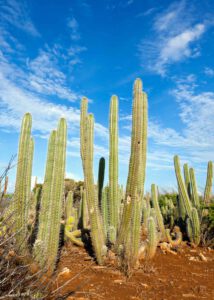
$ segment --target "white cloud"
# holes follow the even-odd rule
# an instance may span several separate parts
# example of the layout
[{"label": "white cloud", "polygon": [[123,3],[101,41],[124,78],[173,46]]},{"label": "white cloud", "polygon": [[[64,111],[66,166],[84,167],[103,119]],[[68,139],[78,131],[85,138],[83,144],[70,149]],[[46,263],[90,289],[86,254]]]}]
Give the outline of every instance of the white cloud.
[{"label": "white cloud", "polygon": [[73,17],[69,19],[67,23],[68,27],[71,29],[71,39],[74,40],[78,40],[80,39],[79,26],[78,22],[77,21],[74,17]]},{"label": "white cloud", "polygon": [[205,75],[209,76],[210,77],[214,77],[214,69],[210,68],[211,67],[206,67],[204,70]]},{"label": "white cloud", "polygon": [[34,36],[38,36],[40,35],[38,31],[32,21],[30,17],[30,14],[25,1],[8,0],[5,0],[1,1],[1,6],[0,17],[2,21],[6,23],[16,27]]},{"label": "white cloud", "polygon": [[143,68],[146,65],[149,70],[163,76],[165,75],[170,65],[184,60],[188,58],[193,58],[200,55],[200,51],[196,43],[202,36],[207,29],[205,25],[205,20],[196,23],[184,0],[179,2],[175,2],[169,6],[169,8],[162,12],[163,13],[155,15],[152,35],[152,39],[142,40],[138,47],[139,52]]}]

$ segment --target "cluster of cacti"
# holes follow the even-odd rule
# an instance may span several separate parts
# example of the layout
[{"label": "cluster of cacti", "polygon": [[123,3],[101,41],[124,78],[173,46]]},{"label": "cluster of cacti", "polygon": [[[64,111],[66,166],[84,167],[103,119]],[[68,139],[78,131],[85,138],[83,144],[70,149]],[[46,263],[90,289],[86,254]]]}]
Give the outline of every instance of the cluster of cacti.
[{"label": "cluster of cacti", "polygon": [[[50,135],[48,147],[44,184],[40,185],[35,182],[34,188],[31,193],[31,180],[34,144],[31,135],[32,120],[29,112],[24,116],[20,135],[16,182],[14,198],[9,208],[14,224],[13,229],[16,233],[17,248],[20,254],[31,253],[39,266],[53,272],[57,258],[60,239],[60,231],[64,231],[64,240],[79,246],[84,246],[85,241],[91,241],[92,246],[97,263],[103,265],[110,249],[115,252],[122,267],[128,272],[137,266],[139,259],[150,259],[154,256],[159,242],[168,242],[174,249],[182,243],[182,234],[179,225],[185,222],[186,232],[191,243],[197,246],[200,242],[201,223],[204,206],[209,205],[212,191],[213,169],[212,161],[208,163],[207,179],[202,206],[198,192],[194,169],[184,165],[184,180],[181,171],[179,157],[175,155],[174,162],[178,185],[177,206],[176,199],[166,198],[161,203],[157,185],[151,184],[151,197],[148,192],[144,197],[144,187],[146,167],[147,134],[148,112],[147,96],[142,87],[141,79],[135,79],[133,95],[132,122],[131,149],[127,182],[125,190],[118,183],[119,166],[118,157],[118,99],[115,95],[111,97],[109,117],[109,176],[107,186],[104,185],[105,173],[105,158],[100,158],[97,184],[95,184],[93,171],[94,151],[94,118],[92,114],[88,114],[88,98],[82,98],[80,121],[80,148],[84,178],[84,186],[80,185],[80,199],[75,202],[73,191],[65,191],[65,172],[67,129],[65,118],[60,120],[57,130],[53,130]],[[8,180],[6,178],[4,192],[6,194]],[[83,239],[85,233],[90,235],[90,239]]]},{"label": "cluster of cacti", "polygon": [[83,167],[87,202],[90,218],[92,243],[97,261],[101,265],[104,259],[103,257],[106,253],[106,245],[110,245],[116,251],[120,258],[125,258],[128,266],[134,266],[137,262],[140,246],[141,223],[143,202],[146,161],[147,129],[147,96],[142,90],[142,83],[140,79],[136,79],[134,86],[133,114],[132,125],[131,152],[129,166],[129,172],[127,182],[125,196],[122,189],[118,183],[118,99],[116,95],[112,96],[110,105],[109,128],[109,179],[108,186],[103,188],[103,174],[100,163],[98,182],[98,197],[94,186],[93,175],[93,117],[87,113],[87,99],[83,97],[81,108],[81,120],[80,124],[81,142],[81,155]]},{"label": "cluster of cacti", "polygon": [[184,165],[184,172],[185,184],[181,174],[179,157],[175,155],[174,159],[176,178],[177,178],[179,194],[178,200],[178,204],[180,216],[181,219],[186,222],[186,229],[190,242],[196,246],[199,245],[201,238],[201,224],[203,217],[203,208],[204,204],[209,204],[209,200],[211,197],[212,188],[213,166],[211,160],[208,164],[207,174],[207,178],[203,202],[201,205],[198,193],[197,186],[194,169],[193,168],[189,168],[187,164]]},{"label": "cluster of cacti", "polygon": [[[66,130],[66,123],[65,119],[61,119],[57,130],[52,132],[50,136],[44,184],[42,185],[36,185],[32,193],[31,190],[31,182],[34,144],[31,136],[32,116],[28,113],[23,118],[19,143],[19,148],[15,190],[12,202],[8,209],[4,214],[5,220],[9,214],[11,214],[13,223],[8,224],[16,234],[16,251],[21,254],[28,255],[33,251],[33,256],[40,266],[46,268],[51,272],[54,270],[57,257],[59,242],[63,200],[64,194],[64,179],[65,167],[66,145],[67,135]],[[35,241],[33,247],[29,244]],[[36,236],[36,239],[32,235]]]}]

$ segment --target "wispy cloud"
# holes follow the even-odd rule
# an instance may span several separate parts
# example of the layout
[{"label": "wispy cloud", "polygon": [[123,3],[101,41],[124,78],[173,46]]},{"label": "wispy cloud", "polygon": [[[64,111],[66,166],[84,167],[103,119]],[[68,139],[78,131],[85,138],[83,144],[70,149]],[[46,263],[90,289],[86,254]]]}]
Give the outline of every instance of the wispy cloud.
[{"label": "wispy cloud", "polygon": [[210,77],[214,77],[214,69],[210,68],[211,67],[206,67],[204,70],[205,75],[209,76]]},{"label": "wispy cloud", "polygon": [[78,22],[77,21],[74,17],[73,17],[69,19],[67,24],[68,26],[71,30],[71,39],[74,40],[78,40],[80,39],[79,26]]},{"label": "wispy cloud", "polygon": [[1,8],[0,13],[1,23],[5,23],[5,24],[13,26],[26,32],[34,36],[38,36],[40,35],[38,31],[32,21],[30,17],[30,13],[27,6],[25,1],[9,0],[1,0]]},{"label": "wispy cloud", "polygon": [[153,24],[152,40],[149,39],[141,41],[138,48],[143,67],[146,60],[147,62],[147,66],[150,71],[157,73],[163,76],[165,75],[170,65],[184,60],[188,58],[193,58],[200,55],[200,51],[196,42],[200,39],[207,29],[205,19],[200,22],[196,22],[190,10],[187,6],[185,1],[173,2],[168,8],[154,17]]}]

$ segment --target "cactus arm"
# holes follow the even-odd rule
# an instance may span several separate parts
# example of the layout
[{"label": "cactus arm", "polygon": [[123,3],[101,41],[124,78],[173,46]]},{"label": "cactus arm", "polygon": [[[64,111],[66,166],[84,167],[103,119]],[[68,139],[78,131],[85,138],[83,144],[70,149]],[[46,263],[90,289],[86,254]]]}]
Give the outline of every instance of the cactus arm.
[{"label": "cactus arm", "polygon": [[182,233],[180,232],[177,233],[175,237],[177,238],[173,239],[172,240],[170,233],[170,229],[166,229],[166,235],[169,243],[170,243],[173,248],[179,246],[181,244],[182,240]]}]

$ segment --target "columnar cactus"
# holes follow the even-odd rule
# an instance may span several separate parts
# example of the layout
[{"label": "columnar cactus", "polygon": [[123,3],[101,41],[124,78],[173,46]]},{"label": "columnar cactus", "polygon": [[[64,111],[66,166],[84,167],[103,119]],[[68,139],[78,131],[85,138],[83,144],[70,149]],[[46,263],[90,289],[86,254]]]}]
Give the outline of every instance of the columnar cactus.
[{"label": "columnar cactus", "polygon": [[183,166],[184,176],[185,183],[188,194],[190,199],[191,199],[191,189],[190,176],[189,167],[187,163],[186,162]]},{"label": "columnar cactus", "polygon": [[155,184],[152,184],[151,187],[151,196],[153,205],[155,209],[156,215],[157,220],[159,229],[161,233],[161,238],[163,241],[167,240],[166,235],[163,219],[161,211],[159,205],[158,199],[158,195],[157,188]]},{"label": "columnar cactus", "polygon": [[108,186],[104,188],[102,192],[101,207],[102,216],[103,220],[105,236],[106,237],[108,236],[109,220],[108,222],[109,216],[109,209],[108,205],[109,201],[109,188]]},{"label": "columnar cactus", "polygon": [[[187,218],[186,222],[187,228],[187,233],[189,238],[192,243],[196,246],[200,243],[200,225],[198,213],[197,209],[194,207],[192,207],[191,201],[190,201],[187,190],[182,177],[180,169],[180,164],[179,157],[175,155],[174,160],[175,170],[177,179],[179,192],[183,200],[184,205],[186,212]],[[191,170],[191,176],[193,179],[194,175]]]},{"label": "columnar cactus", "polygon": [[46,166],[42,196],[40,205],[39,222],[39,227],[37,237],[36,244],[34,248],[34,255],[39,262],[41,266],[44,266],[45,260],[46,262],[46,258],[43,254],[44,254],[45,246],[46,235],[49,235],[50,217],[50,207],[52,199],[52,194],[54,175],[54,167],[56,151],[56,138],[57,134],[56,130],[53,130],[50,135],[48,147]]},{"label": "columnar cactus", "polygon": [[16,181],[15,188],[13,208],[14,227],[14,231],[17,232],[16,237],[19,248],[21,253],[26,253],[27,249],[27,218],[28,206],[30,202],[31,177],[32,164],[33,150],[33,142],[31,138],[32,117],[28,112],[24,117],[22,122],[20,138],[19,143],[19,149],[17,167]]},{"label": "columnar cactus", "polygon": [[211,203],[210,202],[211,197],[212,193],[213,176],[213,165],[212,161],[210,161],[208,162],[207,171],[207,176],[205,189],[204,194],[204,202],[207,204]]},{"label": "columnar cactus", "polygon": [[115,243],[119,217],[119,204],[118,181],[118,99],[115,95],[111,97],[110,111],[109,126],[109,141],[110,145],[109,150],[109,241],[113,244]]},{"label": "columnar cactus", "polygon": [[174,159],[175,172],[176,174],[178,184],[178,188],[180,195],[182,198],[183,202],[186,212],[186,213],[189,217],[191,215],[192,205],[190,200],[188,194],[187,190],[182,177],[180,167],[180,160],[178,156],[175,156]]},{"label": "columnar cactus", "polygon": [[66,154],[67,132],[67,125],[65,119],[61,118],[59,122],[57,130],[56,143],[56,149],[54,163],[54,172],[52,186],[52,196],[50,210],[49,234],[48,239],[46,235],[47,245],[47,255],[48,253],[47,261],[48,267],[51,272],[53,272],[57,258],[59,244],[60,232],[61,223],[60,222],[62,215],[62,206],[64,195],[64,180],[65,172]]},{"label": "columnar cactus", "polygon": [[91,230],[91,238],[93,247],[98,264],[103,264],[106,251],[104,231],[103,224],[99,210],[98,205],[98,196],[94,185],[93,166],[93,156],[94,148],[93,150],[94,136],[94,119],[92,114],[87,115],[87,99],[83,97],[81,108],[80,130],[81,134],[81,154],[83,166],[84,176],[85,181],[86,195],[88,207]]},{"label": "columnar cactus", "polygon": [[191,199],[193,203],[194,207],[196,207],[198,210],[200,207],[200,203],[197,189],[197,185],[195,175],[194,169],[192,168],[190,168],[189,172],[190,176],[191,188],[192,192]]},{"label": "columnar cactus", "polygon": [[99,206],[101,205],[102,193],[104,181],[105,173],[105,158],[103,157],[101,157],[99,161],[98,179],[98,198]]},{"label": "columnar cactus", "polygon": [[[140,201],[142,205],[142,198],[144,183],[141,176],[144,178],[145,170],[145,155],[146,147],[147,131],[147,127],[146,121],[144,125],[143,116],[147,115],[147,105],[145,105],[146,98],[142,91],[142,82],[140,79],[136,79],[134,85],[133,115],[132,124],[131,152],[129,166],[129,170],[126,189],[126,200],[124,206],[123,214],[120,227],[119,232],[117,243],[117,247],[121,249],[121,247],[126,239],[127,232],[130,230],[130,225],[132,206],[133,201],[128,201],[130,197],[134,197],[137,193],[140,197]],[[143,209],[139,209],[139,214],[141,215]]]},{"label": "columnar cactus", "polygon": [[158,239],[157,234],[155,221],[153,217],[149,217],[147,226],[148,230],[148,239],[147,237],[148,242],[146,248],[146,255],[147,259],[152,259],[154,256],[156,252],[158,241]]},{"label": "columnar cactus", "polygon": [[69,191],[66,198],[65,213],[66,218],[67,218],[73,215],[73,191]]},{"label": "columnar cactus", "polygon": [[52,132],[49,140],[48,153],[45,176],[39,221],[39,229],[36,241],[34,247],[34,255],[41,267],[46,267],[51,273],[54,270],[58,252],[60,233],[60,229],[61,225],[60,222],[62,215],[62,206],[64,194],[64,179],[65,169],[66,151],[67,129],[66,121],[62,118],[59,122],[57,130]]}]

